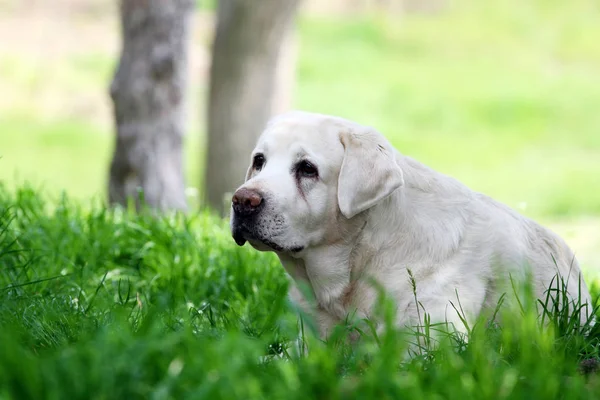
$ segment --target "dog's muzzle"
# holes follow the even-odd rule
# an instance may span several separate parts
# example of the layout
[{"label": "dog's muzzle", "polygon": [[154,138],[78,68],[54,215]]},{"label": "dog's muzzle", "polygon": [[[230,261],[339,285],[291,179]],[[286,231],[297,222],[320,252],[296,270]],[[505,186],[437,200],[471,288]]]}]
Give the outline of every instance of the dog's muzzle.
[{"label": "dog's muzzle", "polygon": [[265,199],[263,195],[255,190],[242,188],[237,190],[232,198],[232,207],[233,211],[232,222],[232,235],[236,243],[242,247],[248,240],[254,246],[260,243],[275,251],[281,252],[288,251],[295,253],[300,252],[305,246],[291,246],[287,247],[276,242],[271,238],[267,237],[260,228],[258,222],[261,212],[265,207]]}]

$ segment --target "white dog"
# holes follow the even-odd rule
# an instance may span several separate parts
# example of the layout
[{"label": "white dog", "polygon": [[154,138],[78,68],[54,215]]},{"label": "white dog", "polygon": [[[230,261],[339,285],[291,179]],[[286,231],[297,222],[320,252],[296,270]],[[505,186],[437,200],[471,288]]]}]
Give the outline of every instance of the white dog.
[{"label": "white dog", "polygon": [[[506,287],[506,279],[532,279],[538,298],[543,298],[550,283],[557,274],[568,282],[568,293],[572,301],[590,304],[586,320],[591,313],[591,298],[573,254],[564,241],[552,232],[488,197],[472,191],[454,179],[434,171],[416,161],[397,152],[385,138],[375,130],[341,118],[302,112],[290,112],[270,121],[254,149],[245,182],[233,195],[231,225],[233,237],[240,246],[247,241],[258,250],[275,252],[294,281],[308,284],[316,301],[315,315],[322,337],[326,337],[334,325],[353,313],[369,318],[378,297],[371,278],[378,282],[394,300],[397,307],[396,320],[399,325],[421,325],[424,312],[429,314],[432,322],[448,322],[460,330],[463,325],[455,308],[459,300],[466,320],[473,321],[484,309],[493,308]],[[416,304],[408,270],[413,274],[417,290],[417,298],[424,310]],[[301,302],[297,288],[292,286],[291,295]]]}]

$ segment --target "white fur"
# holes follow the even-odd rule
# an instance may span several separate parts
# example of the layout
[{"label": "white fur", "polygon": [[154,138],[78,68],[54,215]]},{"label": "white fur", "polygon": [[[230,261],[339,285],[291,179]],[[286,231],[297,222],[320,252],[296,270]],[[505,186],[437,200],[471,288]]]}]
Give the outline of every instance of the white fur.
[{"label": "white fur", "polygon": [[[462,325],[451,303],[458,307],[457,292],[464,314],[471,321],[488,307],[494,307],[506,286],[509,275],[516,279],[523,279],[531,272],[537,296],[541,298],[556,273],[569,280],[568,291],[573,300],[578,298],[580,270],[572,252],[562,239],[549,230],[488,197],[473,191],[454,179],[439,173],[396,151],[382,135],[370,128],[336,117],[293,111],[273,119],[262,134],[253,153],[263,153],[267,161],[260,172],[249,168],[246,182],[242,187],[257,190],[264,195],[266,204],[257,223],[257,232],[286,249],[303,246],[300,252],[285,250],[277,252],[285,269],[296,282],[308,286],[317,302],[315,310],[322,336],[326,337],[332,326],[354,312],[363,317],[371,316],[377,293],[369,280],[374,279],[394,298],[397,308],[396,320],[399,325],[422,323],[423,309],[418,310],[408,274],[410,268],[416,281],[418,299],[434,322],[451,322],[460,330]],[[292,171],[294,163],[305,157],[319,168],[319,179],[296,179]],[[273,251],[258,239],[249,236],[248,240],[256,249]],[[581,281],[581,301],[591,303],[588,288]],[[296,286],[290,292],[299,302],[303,301]],[[236,217],[232,214],[232,229]]]}]

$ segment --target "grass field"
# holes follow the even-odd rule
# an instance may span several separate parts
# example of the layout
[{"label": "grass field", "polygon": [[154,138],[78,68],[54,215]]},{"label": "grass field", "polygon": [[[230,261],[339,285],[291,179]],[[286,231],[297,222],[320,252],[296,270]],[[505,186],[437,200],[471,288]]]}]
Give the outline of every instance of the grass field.
[{"label": "grass field", "polygon": [[[510,316],[502,328],[477,325],[467,345],[454,336],[442,350],[424,352],[411,363],[401,364],[406,338],[391,330],[374,339],[367,329],[356,349],[344,345],[345,327],[328,344],[318,341],[308,320],[303,335],[311,350],[307,357],[295,351],[298,318],[285,298],[286,281],[275,257],[235,246],[225,222],[205,212],[163,219],[102,208],[112,141],[112,125],[107,90],[118,49],[118,32],[113,6],[100,7],[93,12],[64,12],[40,3],[34,8],[0,8],[0,35],[16,39],[0,41],[0,299],[0,399],[88,398],[435,398],[460,399],[541,398],[586,399],[600,397],[600,381],[595,373],[585,375],[580,368],[592,370],[599,356],[600,330],[584,337],[555,315],[553,329],[541,331],[530,314]],[[378,128],[402,151],[550,225],[567,239],[579,256],[590,283],[600,276],[600,117],[596,109],[600,101],[599,9],[593,1],[579,0],[563,3],[538,0],[528,2],[459,0],[450,9],[431,14],[340,16],[304,15],[299,22],[300,48],[295,104],[298,108],[341,115]],[[191,91],[192,108],[202,111],[211,17],[199,12],[194,33]],[[201,186],[204,131],[203,112],[191,113],[186,158],[188,186]]]},{"label": "grass field", "polygon": [[[285,296],[287,282],[274,256],[235,246],[225,223],[207,214],[158,218],[149,214],[133,215],[120,210],[108,211],[100,206],[83,208],[64,199],[57,204],[47,204],[34,191],[24,188],[12,195],[0,187],[0,399],[112,399],[116,398],[147,399],[207,398],[211,399],[398,398],[497,399],[501,398],[588,399],[600,396],[600,377],[596,374],[600,345],[600,328],[583,337],[568,316],[557,314],[549,329],[542,330],[527,309],[504,317],[502,328],[483,324],[473,326],[468,345],[460,336],[450,336],[437,350],[427,342],[426,330],[419,335],[388,330],[376,336],[362,324],[342,326],[326,344],[317,340],[310,319],[304,320],[302,342],[311,350],[304,356],[297,344],[297,317]],[[402,362],[407,342],[420,343],[422,348],[411,362]],[[361,341],[354,347],[344,345],[346,334],[360,331]],[[390,309],[384,301],[379,317],[389,322]]]}]

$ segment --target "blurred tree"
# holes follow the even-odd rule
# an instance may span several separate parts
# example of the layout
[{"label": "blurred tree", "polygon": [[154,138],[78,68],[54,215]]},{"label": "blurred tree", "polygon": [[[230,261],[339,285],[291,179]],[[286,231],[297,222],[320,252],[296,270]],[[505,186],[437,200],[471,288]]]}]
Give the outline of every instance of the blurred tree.
[{"label": "blurred tree", "polygon": [[117,131],[115,150],[110,168],[109,185],[109,202],[124,205],[132,195],[138,200],[137,190],[142,189],[145,203],[156,209],[186,209],[182,147],[185,125],[184,111],[187,83],[188,43],[194,0],[121,0],[120,6],[123,42],[120,61],[110,88]]},{"label": "blurred tree", "polygon": [[243,180],[249,161],[249,156],[257,138],[272,113],[285,110],[286,104],[293,79],[293,51],[288,51],[293,44],[293,20],[301,0],[219,0],[218,5],[216,29],[212,52],[213,57],[210,74],[210,89],[208,111],[208,152],[206,174],[206,199],[210,206],[221,212],[228,200],[228,196]]}]

